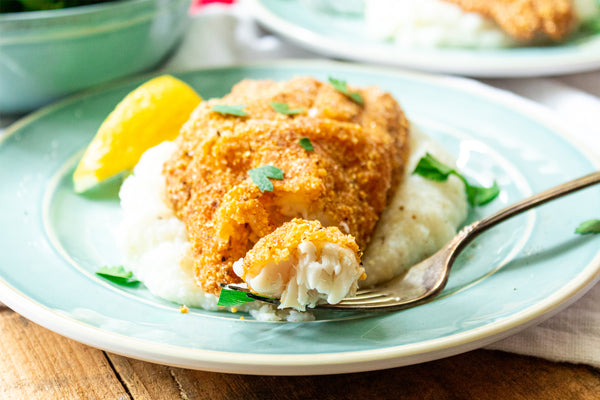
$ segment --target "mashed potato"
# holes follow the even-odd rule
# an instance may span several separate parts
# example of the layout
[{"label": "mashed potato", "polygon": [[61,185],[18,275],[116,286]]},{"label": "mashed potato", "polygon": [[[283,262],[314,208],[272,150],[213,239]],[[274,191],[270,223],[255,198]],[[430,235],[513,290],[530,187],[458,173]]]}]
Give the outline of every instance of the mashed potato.
[{"label": "mashed potato", "polygon": [[[169,301],[210,310],[217,309],[217,297],[203,292],[195,283],[191,248],[184,223],[176,218],[166,200],[163,165],[176,148],[172,142],[165,142],[145,152],[131,176],[123,184],[120,193],[123,218],[117,232],[117,241],[123,256],[123,263],[155,295]],[[411,173],[420,157],[429,152],[442,161],[450,165],[454,164],[451,157],[442,149],[427,137],[412,128],[411,133],[411,153],[404,179],[382,216],[363,258],[364,267],[367,273],[366,284],[375,284],[389,279],[435,251],[452,238],[466,216],[467,204],[462,182],[454,177],[443,183],[426,180]],[[258,301],[237,309],[247,310],[257,319],[299,321],[313,318],[310,313],[301,313],[294,310],[278,310],[273,306]],[[327,259],[317,260],[311,248],[301,249],[307,265],[316,261],[328,269]],[[334,252],[340,249],[329,249]]]},{"label": "mashed potato", "polygon": [[419,48],[452,47],[487,48],[504,47],[516,44],[508,35],[500,30],[494,22],[478,14],[465,12],[457,5],[440,0],[367,0],[365,10],[365,16],[368,35],[377,40],[390,40],[399,46]]},{"label": "mashed potato", "polygon": [[363,257],[363,265],[368,278],[360,283],[364,287],[375,285],[389,280],[405,271],[411,266],[436,252],[456,234],[457,229],[466,219],[468,209],[464,183],[455,176],[450,176],[446,182],[435,182],[412,173],[421,157],[428,152],[446,165],[455,166],[455,162],[452,157],[436,143],[413,126],[411,129],[410,154],[403,179],[388,205],[382,214]]}]

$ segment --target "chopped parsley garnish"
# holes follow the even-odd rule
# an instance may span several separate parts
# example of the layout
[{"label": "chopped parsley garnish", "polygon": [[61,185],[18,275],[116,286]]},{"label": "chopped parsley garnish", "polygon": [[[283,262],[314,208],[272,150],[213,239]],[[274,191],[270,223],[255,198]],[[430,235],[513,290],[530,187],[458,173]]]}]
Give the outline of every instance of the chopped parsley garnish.
[{"label": "chopped parsley garnish", "polygon": [[426,155],[420,159],[413,173],[420,175],[430,180],[437,181],[446,181],[448,178],[455,170],[447,166],[436,159],[429,153],[426,153]]},{"label": "chopped parsley garnish", "polygon": [[600,220],[598,219],[592,219],[582,223],[576,228],[575,233],[582,234],[582,235],[589,234],[596,234],[600,233]]},{"label": "chopped parsley garnish", "polygon": [[270,179],[276,179],[280,180],[283,179],[283,171],[276,167],[269,165],[265,165],[260,167],[248,170],[248,172],[253,182],[263,193],[266,191],[273,191],[273,185]]},{"label": "chopped parsley garnish", "polygon": [[242,116],[247,116],[248,114],[244,111],[242,110],[247,106],[245,105],[215,105],[213,106],[212,106],[211,110],[225,115]]},{"label": "chopped parsley garnish", "polygon": [[256,300],[256,299],[249,297],[246,292],[234,290],[227,289],[223,288],[221,291],[217,305],[219,306],[230,307],[245,304]]},{"label": "chopped parsley garnish", "polygon": [[114,283],[121,285],[128,286],[132,286],[136,285],[140,283],[137,279],[133,278],[133,275],[131,271],[127,271],[121,266],[113,266],[115,267],[104,266],[97,271],[96,274]]},{"label": "chopped parsley garnish", "polygon": [[286,115],[291,115],[298,114],[304,112],[305,108],[290,109],[288,104],[287,103],[272,101],[274,102],[270,102],[270,105],[272,109],[278,113]]},{"label": "chopped parsley garnish", "polygon": [[314,151],[314,148],[309,138],[308,137],[304,137],[298,140],[301,147],[307,151]]},{"label": "chopped parsley garnish", "polygon": [[490,188],[476,186],[469,184],[465,177],[454,169],[449,167],[433,157],[430,153],[426,153],[426,155],[420,159],[413,173],[434,181],[446,181],[450,175],[454,175],[461,179],[465,185],[467,195],[469,203],[473,206],[485,205],[495,199],[499,195],[500,190],[496,182]]},{"label": "chopped parsley garnish", "polygon": [[334,87],[334,89],[348,97],[356,103],[363,106],[364,102],[362,96],[357,92],[350,92],[347,86],[346,81],[336,79],[330,77],[329,80],[330,84]]},{"label": "chopped parsley garnish", "polygon": [[0,0],[0,13],[17,12],[33,11],[50,10],[68,8],[110,1],[116,1],[114,0]]},{"label": "chopped parsley garnish", "polygon": [[470,204],[474,206],[479,206],[487,204],[494,200],[500,193],[500,188],[495,180],[493,184],[490,188],[470,185],[463,176],[462,179],[465,185],[468,199]]},{"label": "chopped parsley garnish", "polygon": [[596,18],[589,20],[582,23],[579,29],[582,32],[588,34],[596,34],[600,33],[600,20]]}]

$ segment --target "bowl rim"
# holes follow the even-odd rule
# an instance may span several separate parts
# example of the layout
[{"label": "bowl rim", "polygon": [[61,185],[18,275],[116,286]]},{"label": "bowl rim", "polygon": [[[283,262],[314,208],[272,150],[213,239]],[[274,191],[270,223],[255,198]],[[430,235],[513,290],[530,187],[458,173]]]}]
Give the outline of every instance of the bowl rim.
[{"label": "bowl rim", "polygon": [[[188,14],[192,0],[119,0],[117,1],[62,9],[0,14],[0,51],[3,46],[8,46],[47,43],[60,40],[79,38],[125,29],[131,26],[145,23],[164,13],[171,13],[175,10],[181,10],[182,5],[187,7]],[[16,18],[10,14],[19,14]],[[3,36],[3,32],[8,34]]]},{"label": "bowl rim", "polygon": [[[83,15],[91,15],[105,11],[109,9],[116,9],[134,6],[138,4],[142,5],[146,3],[150,4],[158,2],[156,0],[114,0],[100,3],[76,6],[59,9],[14,12],[0,13],[0,23],[6,22],[30,21],[35,20],[46,21]],[[177,1],[168,0],[167,5],[172,2],[177,4]]]}]

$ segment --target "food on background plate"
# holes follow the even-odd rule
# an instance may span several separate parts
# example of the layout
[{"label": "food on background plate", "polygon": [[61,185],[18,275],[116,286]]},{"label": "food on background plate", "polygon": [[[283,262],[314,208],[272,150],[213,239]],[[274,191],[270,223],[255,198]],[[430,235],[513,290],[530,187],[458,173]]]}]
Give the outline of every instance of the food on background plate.
[{"label": "food on background plate", "polygon": [[166,141],[146,151],[119,191],[124,218],[116,234],[124,265],[157,296],[188,306],[216,309],[221,283],[244,282],[256,293],[281,299],[281,307],[255,302],[229,309],[246,310],[259,320],[311,320],[311,313],[300,312],[321,302],[334,303],[355,292],[359,283],[376,284],[399,274],[446,243],[466,218],[467,204],[464,183],[454,175],[440,183],[412,173],[423,155],[430,153],[453,168],[452,157],[408,122],[394,98],[376,87],[355,88],[333,78],[326,84],[311,78],[295,78],[287,82],[242,80],[226,97],[202,102],[193,112],[175,141]]},{"label": "food on background plate", "polygon": [[368,35],[378,40],[389,40],[400,46],[420,48],[444,47],[491,48],[559,42],[566,40],[581,26],[600,19],[600,4],[595,0],[365,0],[364,7],[365,20]]}]

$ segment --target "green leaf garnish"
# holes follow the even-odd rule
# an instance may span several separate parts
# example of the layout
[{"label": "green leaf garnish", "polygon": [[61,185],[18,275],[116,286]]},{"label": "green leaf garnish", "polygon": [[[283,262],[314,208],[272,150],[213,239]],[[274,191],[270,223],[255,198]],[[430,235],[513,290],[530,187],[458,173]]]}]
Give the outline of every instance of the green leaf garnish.
[{"label": "green leaf garnish", "polygon": [[428,179],[436,181],[444,181],[455,171],[451,168],[442,163],[433,157],[430,153],[426,153],[419,161],[413,173],[414,174],[418,174]]},{"label": "green leaf garnish", "polygon": [[587,34],[596,34],[600,33],[600,19],[595,18],[587,21],[583,22],[579,28],[580,31]]},{"label": "green leaf garnish", "polygon": [[582,235],[589,234],[596,234],[600,233],[600,220],[598,219],[592,219],[582,223],[576,228],[575,233],[582,234]]},{"label": "green leaf garnish", "polygon": [[65,8],[66,6],[64,1],[48,0],[20,0],[26,10],[32,11],[43,10],[49,10],[56,9]]},{"label": "green leaf garnish", "polygon": [[288,104],[287,103],[272,101],[274,102],[270,102],[270,105],[272,109],[278,113],[286,115],[291,115],[298,114],[304,112],[305,108],[290,109]]},{"label": "green leaf garnish", "polygon": [[473,206],[479,206],[487,204],[496,198],[499,195],[500,191],[496,181],[490,188],[476,186],[469,184],[465,177],[454,169],[449,167],[433,157],[430,153],[426,153],[426,155],[420,159],[413,173],[434,181],[446,181],[450,175],[454,175],[461,179],[465,185],[468,201]]},{"label": "green leaf garnish", "polygon": [[462,179],[465,184],[468,200],[471,205],[478,206],[484,205],[489,203],[493,200],[499,195],[500,191],[499,187],[495,180],[492,186],[488,188],[484,187],[474,186],[467,183],[465,179]]},{"label": "green leaf garnish", "polygon": [[256,299],[249,297],[246,292],[234,290],[227,289],[223,288],[220,294],[217,305],[227,307],[235,306],[245,304],[256,300]]},{"label": "green leaf garnish", "polygon": [[362,96],[357,92],[350,92],[347,86],[346,81],[336,79],[330,77],[329,80],[330,84],[334,87],[334,89],[348,97],[356,103],[363,106],[364,102]]},{"label": "green leaf garnish", "polygon": [[309,138],[308,137],[304,137],[298,140],[301,147],[307,151],[314,151],[314,148]]},{"label": "green leaf garnish", "polygon": [[215,105],[213,106],[212,106],[211,110],[225,115],[242,116],[247,116],[248,114],[244,111],[242,110],[247,106],[245,105]]},{"label": "green leaf garnish", "polygon": [[134,278],[131,271],[127,271],[121,266],[116,266],[112,267],[104,266],[95,273],[98,275],[117,284],[128,286],[138,285],[140,281]]},{"label": "green leaf garnish", "polygon": [[283,171],[276,167],[269,165],[265,165],[260,167],[248,170],[248,172],[253,182],[263,193],[266,191],[273,191],[273,185],[270,179],[276,179],[280,180],[283,179]]}]

